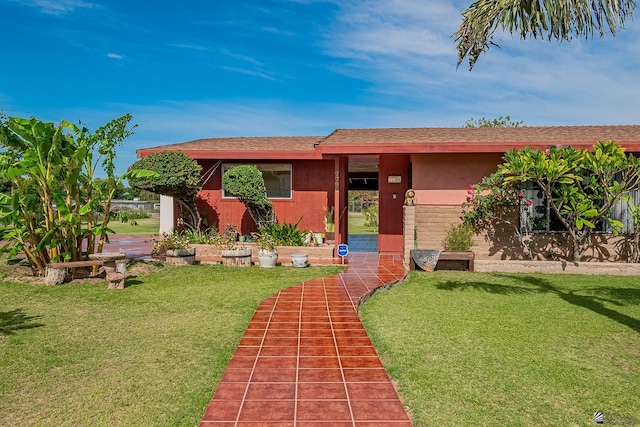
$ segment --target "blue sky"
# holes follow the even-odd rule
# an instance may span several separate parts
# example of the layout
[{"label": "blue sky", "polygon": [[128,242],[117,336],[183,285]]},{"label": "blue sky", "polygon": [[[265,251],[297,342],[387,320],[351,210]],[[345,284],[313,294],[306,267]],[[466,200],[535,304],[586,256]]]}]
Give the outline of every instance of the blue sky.
[{"label": "blue sky", "polygon": [[492,47],[469,73],[465,63],[456,71],[456,49],[452,36],[461,21],[460,13],[472,2],[435,0],[226,0],[139,1],[131,0],[0,0],[0,38],[3,42],[0,72],[0,108],[7,116],[36,117],[46,121],[81,120],[92,129],[128,112],[139,126],[118,152],[118,174],[135,161],[135,149],[208,137],[298,135],[325,135],[337,128],[382,127],[460,127],[470,118],[509,116],[528,125],[640,124],[640,24],[631,20],[617,36],[558,43],[514,38],[507,34],[495,38],[502,48]]}]

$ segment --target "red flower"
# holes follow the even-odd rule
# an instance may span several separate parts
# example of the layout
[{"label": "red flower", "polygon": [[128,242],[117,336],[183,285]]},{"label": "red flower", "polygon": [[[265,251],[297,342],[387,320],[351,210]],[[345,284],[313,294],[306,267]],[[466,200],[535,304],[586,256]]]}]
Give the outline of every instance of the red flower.
[{"label": "red flower", "polygon": [[534,203],[529,199],[528,198],[525,202],[525,204],[528,206],[530,206]]}]

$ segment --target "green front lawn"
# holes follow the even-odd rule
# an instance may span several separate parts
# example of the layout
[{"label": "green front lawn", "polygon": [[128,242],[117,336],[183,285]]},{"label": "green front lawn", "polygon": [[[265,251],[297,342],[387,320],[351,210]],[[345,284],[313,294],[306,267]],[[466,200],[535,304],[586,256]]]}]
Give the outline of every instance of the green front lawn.
[{"label": "green front lawn", "polygon": [[415,426],[591,426],[594,411],[604,411],[606,425],[640,425],[640,281],[635,277],[460,273],[454,272],[412,272],[410,280],[372,298],[361,309],[361,316],[390,375],[397,380],[400,394],[412,413]]},{"label": "green front lawn", "polygon": [[[463,272],[412,272],[410,280],[372,298],[360,310],[365,324],[417,427],[434,425],[589,426],[594,412],[600,410],[620,424],[640,423],[640,282],[634,277],[467,273]],[[148,274],[136,273],[124,291],[106,291],[106,284],[67,284],[53,288],[0,281],[0,425],[22,426],[79,425],[104,426],[158,426],[197,425],[210,398],[257,304],[277,291],[310,278],[337,273],[338,267],[239,269],[210,266],[173,267],[161,265]]]},{"label": "green front lawn", "polygon": [[67,284],[55,287],[36,286],[0,281],[0,426],[180,426],[197,425],[255,309],[261,301],[280,290],[305,280],[338,272],[339,267],[288,268],[262,269],[258,267],[238,269],[210,266],[171,267],[161,265],[153,272],[128,279],[129,288],[119,291],[108,291],[105,284]]},{"label": "green front lawn", "polygon": [[159,218],[144,218],[135,220],[136,225],[129,223],[123,223],[116,219],[109,220],[109,228],[115,231],[116,235],[145,235],[149,236],[154,235],[158,235],[159,231]]},{"label": "green front lawn", "polygon": [[378,228],[364,227],[365,220],[365,216],[361,213],[357,213],[349,212],[348,217],[348,234],[378,234]]}]

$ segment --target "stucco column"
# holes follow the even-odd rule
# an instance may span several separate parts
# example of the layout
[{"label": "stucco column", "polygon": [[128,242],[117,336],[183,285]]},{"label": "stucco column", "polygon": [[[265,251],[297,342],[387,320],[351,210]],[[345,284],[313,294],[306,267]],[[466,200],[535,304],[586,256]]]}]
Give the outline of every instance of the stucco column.
[{"label": "stucco column", "polygon": [[173,197],[161,195],[160,198],[160,217],[159,232],[160,234],[167,233],[172,233],[174,228],[175,221],[174,216],[175,216],[174,209],[175,206]]},{"label": "stucco column", "polygon": [[335,217],[335,245],[343,243],[348,243],[347,238],[348,204],[348,159],[344,156],[335,158],[334,178],[335,180],[334,185]]},{"label": "stucco column", "polygon": [[415,223],[415,206],[409,206],[405,205],[403,208],[403,234],[404,242],[403,259],[405,267],[408,268],[410,263],[410,251],[414,249],[415,241],[414,243]]}]

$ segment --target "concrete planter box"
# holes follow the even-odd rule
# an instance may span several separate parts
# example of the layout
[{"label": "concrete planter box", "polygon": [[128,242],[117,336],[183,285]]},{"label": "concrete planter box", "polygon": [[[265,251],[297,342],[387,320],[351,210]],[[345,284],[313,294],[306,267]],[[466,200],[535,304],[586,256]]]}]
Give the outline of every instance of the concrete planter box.
[{"label": "concrete planter box", "polygon": [[165,256],[165,263],[172,265],[191,265],[195,262],[195,258],[196,248],[191,248],[177,249],[167,249]]},{"label": "concrete planter box", "polygon": [[168,256],[174,257],[183,256],[194,256],[196,251],[196,249],[192,247],[188,248],[182,249],[167,249],[165,255]]},{"label": "concrete planter box", "polygon": [[226,266],[235,267],[247,267],[252,265],[252,248],[247,248],[245,249],[221,250],[222,264]]}]

